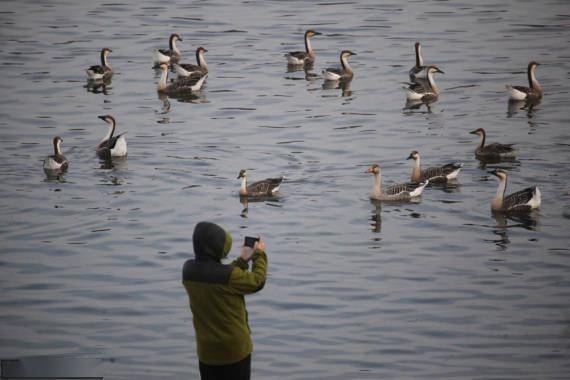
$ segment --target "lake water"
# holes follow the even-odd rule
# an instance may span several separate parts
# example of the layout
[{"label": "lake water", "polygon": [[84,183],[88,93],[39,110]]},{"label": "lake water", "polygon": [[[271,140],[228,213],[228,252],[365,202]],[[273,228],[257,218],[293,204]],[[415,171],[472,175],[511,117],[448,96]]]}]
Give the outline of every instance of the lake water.
[{"label": "lake water", "polygon": [[[192,255],[191,233],[196,222],[209,219],[230,229],[237,243],[245,234],[261,234],[267,242],[270,263],[267,287],[247,299],[254,342],[253,379],[567,379],[570,372],[570,188],[568,178],[570,154],[570,9],[567,1],[338,1],[314,2],[254,1],[122,1],[112,3],[20,0],[0,3],[2,94],[0,106],[0,358],[51,355],[104,358],[107,379],[198,379],[194,332],[186,295],[180,281],[182,264]],[[363,171],[374,162],[382,165],[384,184],[408,180],[412,164],[405,159],[414,148],[421,151],[424,165],[461,161],[465,165],[455,184],[427,189],[418,203],[377,205],[367,199],[374,179]],[[180,33],[184,61],[193,61],[196,47],[205,46],[211,75],[200,94],[183,101],[159,97],[156,92],[157,73],[150,67],[153,48],[166,48],[171,32]],[[486,171],[500,167],[510,172],[508,193],[536,183],[543,194],[541,210],[528,218],[494,218],[489,207],[499,182]],[[437,64],[446,73],[436,77],[443,94],[430,108],[406,109],[403,84],[414,61],[413,42],[422,41],[425,61]],[[251,180],[284,175],[280,198],[244,205],[239,201],[237,173],[247,167]],[[504,84],[527,85],[526,66],[531,59],[541,63],[536,75],[546,90],[542,103],[529,110],[509,106]],[[127,132],[129,157],[106,166],[93,150],[108,128],[97,116],[111,113],[118,121],[118,132]],[[478,139],[468,131],[485,127],[490,142],[516,143],[521,151],[517,161],[485,165],[473,158]],[[313,39],[318,58],[313,72],[288,71],[283,53],[303,49],[303,32],[310,27],[324,34]],[[321,68],[337,65],[342,48],[358,53],[349,60],[356,73],[349,89],[325,88]],[[99,62],[100,48],[111,47],[110,62],[116,73],[106,89],[87,88],[84,69]],[[51,138],[63,136],[62,151],[71,160],[69,171],[59,179],[46,178],[41,160],[52,151]]]}]

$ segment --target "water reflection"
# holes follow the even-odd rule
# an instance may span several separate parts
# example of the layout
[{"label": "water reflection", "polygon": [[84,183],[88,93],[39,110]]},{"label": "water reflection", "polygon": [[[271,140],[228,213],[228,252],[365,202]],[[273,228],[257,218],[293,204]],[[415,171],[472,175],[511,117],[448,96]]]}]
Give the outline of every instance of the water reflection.
[{"label": "water reflection", "polygon": [[[424,100],[411,100],[407,99],[405,104],[403,108],[403,112],[404,114],[408,114],[415,113],[411,111],[421,111],[417,113],[425,113],[430,114],[432,113],[431,104],[436,102],[437,100],[438,99],[422,101]],[[422,106],[425,106],[426,110],[422,111]]]},{"label": "water reflection", "polygon": [[314,67],[310,66],[305,67],[301,65],[297,66],[293,65],[288,65],[287,68],[287,73],[294,73],[303,71],[305,74],[304,78],[296,76],[286,76],[285,78],[289,80],[300,80],[313,81],[319,78],[317,74],[313,72],[313,68]]},{"label": "water reflection", "polygon": [[382,206],[382,202],[380,201],[374,200],[370,200],[371,204],[375,207],[372,210],[370,217],[370,222],[371,230],[376,233],[380,233],[381,232],[382,222],[381,216]]},{"label": "water reflection", "polygon": [[98,80],[90,80],[88,79],[86,84],[84,87],[87,91],[96,94],[104,93],[103,94],[108,96],[109,92],[108,90],[112,89],[111,85],[112,83],[112,79],[110,78],[104,78],[106,79]]},{"label": "water reflection", "polygon": [[352,92],[350,88],[351,86],[352,78],[348,78],[350,79],[338,80],[325,80],[322,87],[323,89],[324,90],[341,89],[341,96],[343,97],[347,97],[352,95]]},{"label": "water reflection", "polygon": [[[478,168],[482,170],[493,169],[498,169],[511,170],[516,167],[520,166],[520,161],[517,159],[512,157],[510,158],[491,157],[485,158],[477,156],[475,157],[479,162]],[[498,165],[500,164],[510,164],[508,165]]]},{"label": "water reflection", "polygon": [[245,196],[239,195],[239,201],[242,206],[242,210],[239,215],[243,218],[248,218],[249,214],[249,203],[264,203],[269,206],[278,207],[282,207],[280,203],[282,200],[279,195],[269,196]]},{"label": "water reflection", "polygon": [[127,168],[127,156],[122,156],[124,157],[111,157],[101,158],[100,156],[100,169],[109,170],[126,170]]},{"label": "water reflection", "polygon": [[517,114],[520,111],[526,111],[528,119],[532,119],[536,110],[534,109],[541,104],[541,99],[516,100],[510,99],[509,98],[507,112],[507,117],[510,118]]},{"label": "water reflection", "polygon": [[[166,100],[170,99],[174,99],[182,103],[193,103],[195,104],[210,103],[201,89],[200,91],[184,92],[166,95],[164,94],[159,94],[159,99],[163,101],[163,107],[165,103],[161,96],[166,96]],[[168,103],[168,111],[170,111],[170,103]]]},{"label": "water reflection", "polygon": [[66,182],[64,176],[66,171],[63,171],[59,169],[55,169],[55,170],[51,169],[47,169],[43,168],[44,172],[46,176],[43,181],[50,182],[58,182],[62,183]]},{"label": "water reflection", "polygon": [[492,212],[492,217],[496,220],[496,225],[492,232],[500,238],[491,241],[503,250],[507,250],[508,246],[511,242],[507,231],[512,228],[522,228],[529,231],[536,231],[537,229],[539,219],[539,215],[537,211],[534,211],[530,213],[514,213]]}]

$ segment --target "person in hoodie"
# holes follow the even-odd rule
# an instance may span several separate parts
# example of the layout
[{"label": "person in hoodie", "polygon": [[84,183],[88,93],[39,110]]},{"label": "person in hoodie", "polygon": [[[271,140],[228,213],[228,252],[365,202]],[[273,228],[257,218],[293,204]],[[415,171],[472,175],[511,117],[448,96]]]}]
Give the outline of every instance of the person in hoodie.
[{"label": "person in hoodie", "polygon": [[[244,296],[257,292],[264,287],[267,271],[267,257],[265,251],[265,244],[261,238],[252,248],[244,246],[240,256],[229,264],[222,264],[222,260],[228,255],[232,245],[232,238],[230,233],[214,223],[201,222],[196,225],[193,235],[193,245],[195,258],[186,261],[183,268],[183,284],[187,292],[196,335],[200,375],[202,380],[216,379],[249,380],[253,346]],[[252,260],[252,269],[248,268]]]}]

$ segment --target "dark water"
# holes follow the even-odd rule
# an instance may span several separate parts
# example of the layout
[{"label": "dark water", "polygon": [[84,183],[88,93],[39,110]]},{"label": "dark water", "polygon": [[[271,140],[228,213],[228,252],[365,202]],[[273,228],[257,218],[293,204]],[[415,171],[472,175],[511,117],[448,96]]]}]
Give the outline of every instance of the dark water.
[{"label": "dark water", "polygon": [[[569,153],[570,8],[567,1],[403,2],[282,2],[278,1],[214,2],[121,1],[113,3],[17,0],[0,2],[0,43],[3,97],[0,106],[0,215],[0,357],[67,355],[105,358],[106,379],[185,379],[198,377],[194,333],[180,274],[182,264],[191,254],[191,232],[196,222],[206,219],[225,225],[239,242],[243,235],[260,233],[267,239],[271,275],[264,291],[248,298],[255,348],[253,363],[255,379],[540,379],[567,379],[570,372],[570,257],[568,231],[570,214]],[[407,180],[412,167],[405,159],[413,148],[421,151],[424,165],[462,161],[465,166],[454,186],[427,189],[419,203],[374,205],[367,199],[373,179],[363,172],[369,164],[380,163],[386,183]],[[205,45],[211,73],[202,94],[185,101],[158,98],[155,89],[158,74],[151,69],[152,49],[166,47],[171,32],[182,34],[181,49],[190,62],[197,47]],[[539,212],[527,219],[492,217],[488,206],[498,183],[486,170],[499,167],[510,171],[510,191],[538,183],[544,200]],[[402,85],[413,62],[413,42],[422,40],[426,62],[435,63],[447,74],[437,77],[443,95],[428,109],[406,110]],[[237,197],[239,168],[249,168],[250,178],[285,175],[281,199],[248,204],[247,213]],[[92,150],[107,129],[97,115],[114,114],[120,131],[128,133],[129,157],[110,166],[100,163]],[[537,74],[546,91],[544,101],[530,110],[508,106],[504,84],[526,85],[526,64],[533,59],[542,63]],[[467,132],[484,126],[491,141],[519,144],[519,160],[485,166],[473,158],[477,139]],[[314,76],[288,71],[282,53],[302,48],[302,34],[309,26],[325,34],[312,39],[318,55]],[[340,49],[357,51],[351,62],[356,73],[349,90],[324,89],[320,69],[337,64]],[[40,167],[55,134],[64,137],[63,151],[71,161],[70,171],[60,180],[47,179]],[[109,61],[117,73],[106,90],[86,88],[84,69],[96,63],[103,46],[114,49]]]}]

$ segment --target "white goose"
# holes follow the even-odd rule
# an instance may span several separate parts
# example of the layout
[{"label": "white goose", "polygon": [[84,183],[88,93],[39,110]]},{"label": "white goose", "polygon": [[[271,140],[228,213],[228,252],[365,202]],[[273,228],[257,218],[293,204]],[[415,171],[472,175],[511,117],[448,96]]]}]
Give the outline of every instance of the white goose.
[{"label": "white goose", "polygon": [[410,83],[408,87],[404,87],[406,92],[406,96],[408,100],[420,100],[425,102],[430,101],[436,100],[440,92],[438,86],[437,86],[433,77],[434,73],[440,73],[444,74],[445,73],[435,66],[432,65],[427,67],[426,71],[427,73],[427,82],[419,81]]},{"label": "white goose", "polygon": [[424,180],[428,180],[432,183],[441,182],[446,182],[449,180],[457,178],[460,171],[463,166],[463,163],[452,163],[440,166],[429,167],[422,170],[420,160],[421,162],[419,151],[415,150],[410,153],[407,159],[413,159],[415,162],[412,171],[411,180],[415,182],[419,182]]},{"label": "white goose", "polygon": [[373,173],[375,178],[373,190],[370,195],[370,199],[374,200],[389,201],[408,201],[416,197],[420,196],[422,192],[429,182],[429,180],[418,182],[400,183],[392,185],[382,190],[380,167],[376,164],[373,164],[365,173]]},{"label": "white goose", "polygon": [[348,63],[348,57],[352,56],[357,54],[349,50],[343,50],[340,55],[341,68],[328,68],[323,71],[324,76],[325,80],[332,81],[336,81],[340,80],[351,79],[354,75],[352,69]]},{"label": "white goose", "polygon": [[542,98],[544,92],[542,87],[537,80],[535,74],[536,69],[540,64],[532,60],[528,65],[527,70],[527,74],[529,83],[529,87],[519,86],[506,85],[506,88],[509,94],[509,98],[512,100],[537,100]]},{"label": "white goose", "polygon": [[63,141],[61,137],[57,136],[53,138],[54,154],[46,157],[43,164],[43,168],[46,170],[59,170],[63,171],[67,169],[69,165],[69,161],[61,152],[60,146]]},{"label": "white goose", "polygon": [[118,135],[114,135],[116,127],[116,121],[111,115],[97,116],[110,125],[107,133],[103,139],[99,143],[96,148],[96,154],[102,158],[117,157],[127,156],[127,144],[126,139],[124,135],[125,133]]},{"label": "white goose", "polygon": [[505,197],[508,175],[506,171],[501,169],[488,172],[499,178],[500,182],[497,191],[496,197],[491,202],[491,207],[492,211],[507,212],[528,212],[539,207],[541,203],[541,194],[539,189],[535,186],[529,187],[511,194]]}]

